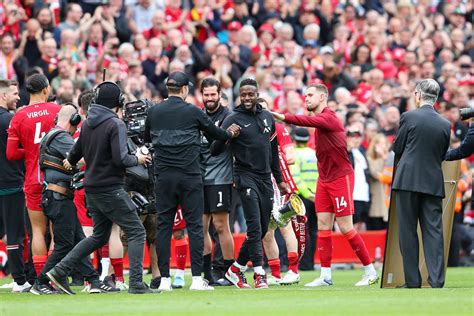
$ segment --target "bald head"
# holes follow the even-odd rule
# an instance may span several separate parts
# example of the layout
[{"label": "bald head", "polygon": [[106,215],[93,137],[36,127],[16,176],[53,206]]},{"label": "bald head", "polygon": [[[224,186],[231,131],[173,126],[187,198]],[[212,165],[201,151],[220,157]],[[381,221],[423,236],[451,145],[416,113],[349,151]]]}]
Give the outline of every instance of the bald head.
[{"label": "bald head", "polygon": [[70,119],[74,113],[78,112],[77,111],[75,107],[71,105],[63,105],[57,115],[57,125],[67,130],[70,125]]}]

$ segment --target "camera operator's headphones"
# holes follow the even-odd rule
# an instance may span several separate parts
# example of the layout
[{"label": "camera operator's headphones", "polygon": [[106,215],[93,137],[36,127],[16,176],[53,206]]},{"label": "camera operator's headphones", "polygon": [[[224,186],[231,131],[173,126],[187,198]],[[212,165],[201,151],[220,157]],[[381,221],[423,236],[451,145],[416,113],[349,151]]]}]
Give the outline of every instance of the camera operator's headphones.
[{"label": "camera operator's headphones", "polygon": [[[69,120],[69,123],[73,126],[77,126],[81,123],[82,119],[75,104],[71,103],[72,102],[68,102],[63,105],[64,106],[71,106],[75,108],[76,110],[76,112],[72,114]],[[57,125],[58,119],[58,113],[55,117],[54,122],[55,125]]]},{"label": "camera operator's headphones", "polygon": [[121,108],[123,108],[125,104],[125,97],[120,86],[116,83],[112,81],[104,81],[98,85],[94,88],[94,95],[92,101],[92,103],[98,104],[98,100],[100,89],[101,86],[105,84],[110,84],[114,85],[119,89],[120,93],[118,99],[118,106]]}]

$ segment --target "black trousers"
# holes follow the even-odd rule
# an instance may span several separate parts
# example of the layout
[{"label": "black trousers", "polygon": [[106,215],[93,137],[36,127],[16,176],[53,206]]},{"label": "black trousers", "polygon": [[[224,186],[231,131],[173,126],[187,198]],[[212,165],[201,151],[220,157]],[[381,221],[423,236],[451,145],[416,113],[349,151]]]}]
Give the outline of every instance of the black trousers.
[{"label": "black trousers", "polygon": [[160,271],[162,277],[169,277],[170,253],[170,245],[173,225],[177,206],[181,206],[187,229],[190,243],[191,266],[192,276],[200,276],[202,271],[204,246],[202,216],[203,216],[204,202],[203,185],[201,175],[190,175],[174,171],[167,171],[155,176],[156,203],[158,216],[157,221],[157,231],[156,246],[158,257],[158,264]]},{"label": "black trousers", "polygon": [[239,264],[245,266],[250,259],[254,267],[262,266],[263,262],[262,249],[262,240],[267,232],[270,219],[271,211],[273,207],[273,188],[270,175],[266,176],[248,175],[239,175],[235,177],[237,188],[240,196],[247,226],[247,237],[240,249],[237,261]]},{"label": "black trousers", "polygon": [[[46,277],[46,273],[50,270],[58,263],[81,241],[86,238],[83,231],[77,216],[77,211],[72,199],[67,198],[51,191],[45,191],[42,195],[42,201],[43,211],[46,217],[48,217],[52,224],[52,228],[54,239],[54,247],[53,251],[49,257],[40,274],[38,279],[40,283],[45,284],[50,280]],[[91,263],[90,259],[87,255],[77,263],[74,268],[84,276],[89,281],[100,278]]]},{"label": "black trousers", "polygon": [[421,287],[421,277],[419,269],[419,242],[417,232],[417,226],[419,221],[421,229],[424,254],[429,277],[427,282],[434,288],[439,288],[444,286],[445,279],[444,270],[444,249],[442,223],[442,198],[435,196],[416,192],[404,191],[397,191],[396,198],[400,248],[403,260],[405,279],[407,287]]},{"label": "black trousers", "polygon": [[317,219],[315,207],[315,203],[311,201],[302,197],[302,199],[306,209],[306,214],[307,220],[305,226],[307,234],[306,245],[305,251],[300,261],[299,265],[299,269],[303,271],[310,271],[314,270],[314,258],[316,250],[317,240]]},{"label": "black trousers", "polygon": [[7,237],[7,246],[9,265],[14,281],[18,283],[22,284],[26,281],[25,270],[25,265],[23,257],[25,234],[26,221],[25,218],[25,200],[23,191],[7,195],[0,196],[0,213],[3,220],[2,226]]},{"label": "black trousers", "polygon": [[70,274],[72,270],[83,258],[88,256],[95,250],[101,247],[108,242],[110,236],[113,223],[115,223],[125,232],[128,237],[128,252],[130,263],[130,287],[141,286],[143,279],[143,263],[145,234],[145,230],[138,216],[134,206],[129,196],[124,189],[118,189],[112,191],[100,193],[86,193],[86,199],[88,208],[91,214],[94,225],[92,236],[85,238],[78,244],[74,248],[56,267],[65,273]]}]

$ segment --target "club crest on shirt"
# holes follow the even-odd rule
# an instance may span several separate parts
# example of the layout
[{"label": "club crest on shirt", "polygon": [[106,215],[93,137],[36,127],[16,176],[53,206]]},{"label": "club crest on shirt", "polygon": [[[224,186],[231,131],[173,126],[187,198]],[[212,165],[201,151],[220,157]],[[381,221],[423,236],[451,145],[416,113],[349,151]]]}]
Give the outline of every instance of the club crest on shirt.
[{"label": "club crest on shirt", "polygon": [[268,124],[267,119],[263,119],[264,129],[264,133],[270,133],[271,131],[271,129]]}]

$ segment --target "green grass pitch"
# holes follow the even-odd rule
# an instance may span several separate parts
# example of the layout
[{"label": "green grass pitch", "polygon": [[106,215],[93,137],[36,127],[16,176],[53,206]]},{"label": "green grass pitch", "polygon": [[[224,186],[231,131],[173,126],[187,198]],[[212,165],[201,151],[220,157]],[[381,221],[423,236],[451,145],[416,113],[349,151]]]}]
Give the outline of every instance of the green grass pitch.
[{"label": "green grass pitch", "polygon": [[[302,285],[319,275],[318,271],[301,273],[302,279],[299,285],[271,287],[267,290],[239,290],[233,287],[217,288],[212,292],[189,292],[190,276],[186,278],[187,283],[186,288],[167,293],[152,295],[129,295],[125,293],[103,294],[95,295],[80,293],[80,288],[73,288],[79,293],[74,296],[61,295],[37,296],[27,293],[13,294],[6,290],[0,290],[0,315],[30,316],[35,315],[157,315],[235,315],[248,316],[271,315],[342,315],[346,316],[357,315],[474,315],[474,268],[449,268],[447,274],[446,288],[442,289],[380,289],[378,285],[356,289],[353,284],[358,281],[362,273],[361,269],[346,271],[333,271],[334,286],[322,288],[306,288]],[[11,282],[11,279],[1,279],[0,284]],[[151,277],[145,276],[146,281]]]}]

